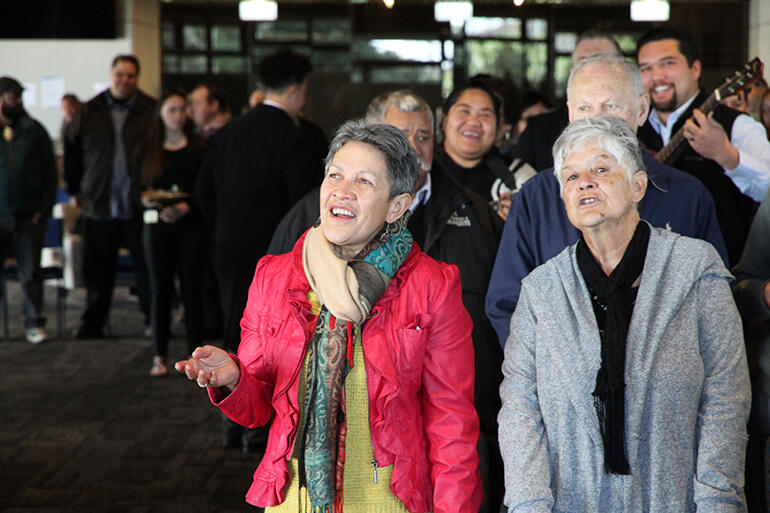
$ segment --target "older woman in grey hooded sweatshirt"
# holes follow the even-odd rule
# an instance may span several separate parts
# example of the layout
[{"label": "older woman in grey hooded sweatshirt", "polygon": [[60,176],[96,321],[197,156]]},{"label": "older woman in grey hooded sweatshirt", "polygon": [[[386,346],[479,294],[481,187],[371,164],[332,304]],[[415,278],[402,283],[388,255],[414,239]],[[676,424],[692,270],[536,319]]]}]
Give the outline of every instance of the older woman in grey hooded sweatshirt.
[{"label": "older woman in grey hooded sweatshirt", "polygon": [[501,390],[500,439],[506,474],[506,504],[512,512],[656,512],[711,512],[744,511],[743,474],[750,392],[740,319],[730,294],[729,275],[715,249],[705,242],[652,227],[640,218],[637,207],[645,195],[647,177],[637,139],[626,123],[613,117],[574,121],[554,145],[555,170],[570,221],[583,233],[580,241],[533,271],[523,282],[521,297],[512,318],[510,335],[505,347],[504,380]]}]

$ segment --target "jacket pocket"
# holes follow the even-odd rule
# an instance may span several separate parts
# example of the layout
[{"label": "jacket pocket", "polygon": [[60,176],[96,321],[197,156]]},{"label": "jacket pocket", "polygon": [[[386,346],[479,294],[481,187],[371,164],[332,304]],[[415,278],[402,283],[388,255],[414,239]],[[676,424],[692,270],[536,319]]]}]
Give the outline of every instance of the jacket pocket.
[{"label": "jacket pocket", "polygon": [[399,328],[397,330],[398,343],[395,345],[397,352],[395,356],[396,366],[400,374],[408,378],[419,380],[422,372],[427,332],[418,325]]}]

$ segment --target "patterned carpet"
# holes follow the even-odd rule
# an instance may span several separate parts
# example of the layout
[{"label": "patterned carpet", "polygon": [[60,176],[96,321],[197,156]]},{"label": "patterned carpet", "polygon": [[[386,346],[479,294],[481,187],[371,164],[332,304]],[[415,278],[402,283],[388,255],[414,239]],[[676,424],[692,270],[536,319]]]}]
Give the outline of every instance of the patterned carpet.
[{"label": "patterned carpet", "polygon": [[[151,340],[142,336],[142,320],[135,303],[124,288],[117,289],[111,322],[113,335],[110,339],[82,341],[70,337],[33,346],[24,340],[19,304],[19,284],[9,285],[10,338],[0,343],[0,512],[33,513],[66,511],[85,512],[238,512],[259,511],[242,500],[260,456],[221,447],[218,413],[202,390],[176,373],[163,379],[148,377],[153,352]],[[75,332],[84,300],[82,291],[76,291],[67,298],[67,333]],[[46,287],[49,333],[56,332],[53,302],[56,290]],[[184,357],[184,341],[176,337],[171,343],[171,359]]]}]

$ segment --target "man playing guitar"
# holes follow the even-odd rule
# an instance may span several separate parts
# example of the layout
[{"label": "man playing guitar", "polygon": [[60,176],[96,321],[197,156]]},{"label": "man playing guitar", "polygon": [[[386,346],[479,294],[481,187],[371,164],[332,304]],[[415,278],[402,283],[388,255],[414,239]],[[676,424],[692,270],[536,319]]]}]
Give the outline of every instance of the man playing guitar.
[{"label": "man playing guitar", "polygon": [[649,91],[652,107],[646,123],[639,129],[638,137],[650,150],[659,151],[681,127],[686,142],[679,151],[667,156],[666,163],[676,168],[689,172],[701,180],[714,197],[717,209],[717,216],[727,247],[730,263],[735,265],[740,257],[757,204],[762,199],[770,184],[770,146],[763,126],[749,116],[719,104],[710,112],[704,113],[700,108],[708,98],[707,94],[699,89],[701,64],[693,37],[683,30],[673,27],[661,27],[648,32],[637,42],[637,57],[645,89]]}]

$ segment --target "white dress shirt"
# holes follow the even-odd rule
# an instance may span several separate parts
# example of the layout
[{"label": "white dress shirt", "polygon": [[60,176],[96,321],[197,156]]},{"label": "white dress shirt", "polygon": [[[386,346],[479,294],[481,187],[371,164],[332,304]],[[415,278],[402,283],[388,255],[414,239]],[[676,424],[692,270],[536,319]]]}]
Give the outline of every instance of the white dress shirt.
[{"label": "white dress shirt", "polygon": [[[733,169],[724,169],[727,175],[741,192],[758,202],[762,200],[770,185],[770,146],[764,126],[746,114],[741,114],[734,121],[730,136],[730,142],[739,152],[739,165]],[[673,127],[682,114],[695,99],[697,93],[667,117],[667,123],[663,123],[657,111],[652,108],[649,118],[650,123],[654,130],[660,135],[664,145],[670,140]]]},{"label": "white dress shirt", "polygon": [[426,203],[429,199],[431,195],[431,177],[430,173],[428,173],[423,184],[420,188],[415,194],[409,208],[410,213],[414,213],[419,206]]}]

